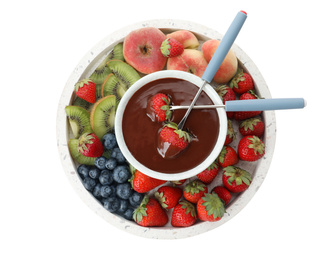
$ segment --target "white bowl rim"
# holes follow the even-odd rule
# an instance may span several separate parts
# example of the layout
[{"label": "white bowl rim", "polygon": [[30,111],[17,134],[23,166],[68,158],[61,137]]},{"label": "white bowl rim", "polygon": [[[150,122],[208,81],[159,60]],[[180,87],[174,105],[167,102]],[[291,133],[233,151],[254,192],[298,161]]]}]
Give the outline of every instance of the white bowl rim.
[{"label": "white bowl rim", "polygon": [[[225,110],[221,108],[216,109],[219,120],[219,132],[217,140],[211,153],[204,161],[192,169],[177,173],[164,173],[153,170],[147,167],[138,161],[136,159],[131,153],[125,143],[122,128],[123,113],[130,99],[136,91],[150,82],[160,79],[167,78],[173,78],[182,79],[191,82],[199,88],[203,82],[201,78],[193,74],[181,71],[171,70],[163,70],[146,75],[133,84],[125,93],[118,105],[115,120],[115,132],[118,144],[119,147],[125,157],[132,166],[143,173],[154,178],[169,181],[176,181],[186,179],[195,176],[209,167],[218,157],[223,147],[227,132],[227,118]],[[214,104],[219,105],[223,104],[221,99],[215,90],[207,82],[203,89],[203,90],[210,98]]]}]

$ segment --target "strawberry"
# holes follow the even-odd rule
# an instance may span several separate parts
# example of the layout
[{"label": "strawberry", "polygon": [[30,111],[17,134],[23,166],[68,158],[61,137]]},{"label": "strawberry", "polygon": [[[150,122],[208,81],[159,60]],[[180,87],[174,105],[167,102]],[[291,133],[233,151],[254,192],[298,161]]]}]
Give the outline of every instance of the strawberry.
[{"label": "strawberry", "polygon": [[239,142],[238,147],[238,155],[241,160],[248,161],[255,161],[263,157],[265,153],[265,146],[263,142],[259,138],[259,137],[252,135],[251,135],[243,137]]},{"label": "strawberry", "polygon": [[165,186],[161,186],[154,194],[155,198],[158,200],[162,207],[166,209],[170,209],[176,206],[179,200],[182,196],[182,189],[177,187]]},{"label": "strawberry", "polygon": [[[240,112],[235,112],[234,118],[237,120],[242,120],[256,116],[260,114],[262,112],[260,111],[238,111]],[[242,100],[259,99],[259,98],[253,91],[249,91],[249,92],[242,94],[239,99]]]},{"label": "strawberry", "polygon": [[153,178],[140,172],[141,171],[136,170],[133,175],[130,181],[134,190],[140,193],[144,193],[149,191],[165,183],[166,183],[166,181]]},{"label": "strawberry", "polygon": [[152,120],[153,121],[162,122],[168,120],[170,120],[172,113],[170,109],[170,98],[166,95],[162,93],[157,93],[149,99],[147,107],[147,114]]},{"label": "strawberry", "polygon": [[227,133],[224,145],[228,145],[233,142],[236,138],[236,136],[233,126],[232,122],[229,118],[228,120]]},{"label": "strawberry", "polygon": [[237,73],[233,78],[230,83],[230,87],[232,88],[234,92],[238,94],[242,94],[249,91],[254,89],[254,84],[251,75],[243,71],[242,69],[238,69]]},{"label": "strawberry", "polygon": [[168,220],[168,216],[159,203],[156,199],[152,198],[147,195],[145,195],[139,207],[134,210],[133,214],[133,218],[140,226],[149,227],[161,227],[167,224]]},{"label": "strawberry", "polygon": [[219,196],[220,200],[221,198],[224,202],[225,207],[230,201],[231,199],[231,195],[230,193],[225,187],[221,186],[217,186],[212,189],[212,192],[214,192]]},{"label": "strawberry", "polygon": [[90,103],[95,103],[96,101],[96,85],[92,80],[88,79],[83,79],[75,84],[75,92],[77,96],[85,100]]},{"label": "strawberry", "polygon": [[186,200],[195,204],[196,204],[201,197],[206,193],[208,192],[208,189],[206,185],[202,182],[198,180],[193,180],[185,186],[183,191],[183,195]]},{"label": "strawberry", "polygon": [[167,124],[165,124],[159,133],[158,146],[158,150],[160,154],[163,158],[171,158],[175,156],[185,149],[187,147],[191,140],[190,134],[185,131],[178,129],[178,127],[176,123],[170,122]]},{"label": "strawberry", "polygon": [[260,118],[256,117],[254,118],[250,118],[245,120],[240,123],[239,127],[239,131],[243,136],[250,135],[255,135],[259,137],[261,137],[262,136],[264,132],[265,126],[263,122]]},{"label": "strawberry", "polygon": [[178,41],[172,38],[166,38],[162,43],[160,49],[163,56],[170,58],[178,56],[182,54],[184,50],[184,46]]},{"label": "strawberry", "polygon": [[93,133],[84,133],[79,137],[78,144],[78,148],[80,153],[85,156],[90,157],[101,157],[104,152],[104,148],[102,143],[98,137]]},{"label": "strawberry", "polygon": [[210,184],[215,178],[217,175],[219,171],[219,164],[215,162],[213,162],[208,168],[201,172],[202,173],[197,174],[198,179],[202,181],[202,182],[206,184]]},{"label": "strawberry", "polygon": [[239,160],[236,152],[232,147],[227,145],[228,146],[224,146],[218,158],[218,162],[220,166],[224,168],[225,167],[233,165],[238,163]]},{"label": "strawberry", "polygon": [[229,166],[225,168],[224,167],[222,177],[222,181],[224,185],[230,192],[237,193],[241,192],[247,189],[249,186],[252,180],[250,173],[238,167],[234,166]]},{"label": "strawberry", "polygon": [[197,216],[195,206],[191,203],[187,201],[183,200],[185,201],[180,201],[175,207],[172,213],[171,220],[171,225],[175,227],[187,227],[191,226],[196,222]]},{"label": "strawberry", "polygon": [[203,197],[200,198],[197,204],[197,210],[198,218],[203,221],[208,221],[212,222],[220,220],[223,216],[225,212],[225,209],[224,204],[217,194],[213,192],[214,193],[205,193]]},{"label": "strawberry", "polygon": [[[217,87],[216,90],[221,99],[222,99],[223,103],[224,105],[226,101],[229,101],[236,100],[235,92],[230,87],[226,85],[224,85]],[[234,114],[234,112],[226,112],[228,118],[231,119],[233,118]]]}]

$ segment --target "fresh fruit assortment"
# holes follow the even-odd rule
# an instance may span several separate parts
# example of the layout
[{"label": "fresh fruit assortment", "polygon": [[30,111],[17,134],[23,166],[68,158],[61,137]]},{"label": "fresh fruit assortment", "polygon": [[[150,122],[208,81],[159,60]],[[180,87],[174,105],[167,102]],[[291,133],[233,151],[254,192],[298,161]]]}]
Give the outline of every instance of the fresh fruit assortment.
[{"label": "fresh fruit assortment", "polygon": [[[146,74],[165,69],[180,70],[191,73],[201,77],[220,42],[214,39],[200,42],[194,33],[186,30],[177,30],[167,34],[157,28],[147,27],[133,31],[126,36],[123,42],[118,43],[89,77],[81,80],[73,87],[75,100],[65,110],[71,131],[68,145],[70,153],[77,166],[77,171],[83,185],[109,212],[146,227],[159,227],[169,224],[174,227],[187,227],[202,221],[219,221],[228,210],[228,206],[238,194],[246,190],[251,184],[253,176],[246,169],[246,163],[256,161],[265,155],[265,145],[262,140],[265,127],[260,111],[248,112],[228,112],[228,130],[224,147],[215,162],[204,171],[189,179],[169,182],[152,178],[135,169],[128,163],[118,147],[114,131],[114,121],[118,103],[128,88],[139,79]],[[215,76],[212,83],[223,102],[239,99],[258,99],[252,77],[241,68],[234,52],[230,50]],[[149,101],[147,114],[153,120],[165,122],[170,118],[169,97],[159,92]],[[160,138],[174,144],[178,151],[189,145],[190,136],[168,122],[162,130]],[[242,137],[237,144],[237,133]]]}]

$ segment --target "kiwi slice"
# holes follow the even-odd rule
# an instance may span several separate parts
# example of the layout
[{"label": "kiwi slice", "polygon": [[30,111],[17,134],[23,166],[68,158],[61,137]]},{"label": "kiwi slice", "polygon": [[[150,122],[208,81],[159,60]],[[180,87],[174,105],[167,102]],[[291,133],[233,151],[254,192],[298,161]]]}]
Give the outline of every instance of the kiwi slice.
[{"label": "kiwi slice", "polygon": [[123,61],[119,60],[111,60],[107,62],[108,69],[109,68],[114,75],[118,78],[119,82],[119,84],[122,88],[127,90],[130,86],[140,79],[140,76],[136,70],[131,66]]},{"label": "kiwi slice", "polygon": [[81,98],[77,97],[76,97],[72,105],[75,106],[79,106],[87,110],[88,112],[90,109],[92,104],[85,100]]},{"label": "kiwi slice", "polygon": [[101,140],[103,136],[107,133],[112,131],[114,126],[115,117],[117,101],[116,100],[116,96],[114,95],[110,95],[100,99],[100,100],[95,103],[92,109],[90,116],[90,123],[94,132],[100,140]]},{"label": "kiwi slice", "polygon": [[107,159],[111,158],[111,156],[112,150],[104,150],[104,152],[102,156],[106,157]]},{"label": "kiwi slice", "polygon": [[122,43],[118,43],[113,49],[99,65],[95,70],[89,78],[95,82],[95,84],[102,84],[107,76],[109,75],[111,71],[110,70],[106,65],[108,61],[113,59],[120,60],[124,61],[123,50],[123,45]]},{"label": "kiwi slice", "polygon": [[112,60],[110,59],[120,60],[124,61],[123,48],[123,43],[118,43],[118,44],[114,46],[113,50],[111,51],[109,55],[111,57],[108,59]]},{"label": "kiwi slice", "polygon": [[105,78],[110,72],[110,70],[102,62],[95,70],[91,75],[89,78],[96,84],[102,84]]},{"label": "kiwi slice", "polygon": [[100,99],[102,96],[102,84],[96,84],[96,100]]},{"label": "kiwi slice", "polygon": [[74,137],[76,138],[80,137],[83,133],[92,132],[92,128],[90,124],[90,113],[85,109],[79,106],[66,106],[65,109],[66,114],[68,117],[69,121]]},{"label": "kiwi slice", "polygon": [[115,95],[117,100],[118,103],[122,97],[127,90],[128,89],[126,85],[122,84],[120,80],[112,73],[108,75],[108,76],[105,80],[102,86],[102,96]]},{"label": "kiwi slice", "polygon": [[69,150],[71,155],[73,159],[74,160],[81,164],[90,165],[94,165],[95,159],[95,157],[87,157],[83,155],[79,152],[78,147],[79,140],[77,139],[70,139],[68,143]]}]

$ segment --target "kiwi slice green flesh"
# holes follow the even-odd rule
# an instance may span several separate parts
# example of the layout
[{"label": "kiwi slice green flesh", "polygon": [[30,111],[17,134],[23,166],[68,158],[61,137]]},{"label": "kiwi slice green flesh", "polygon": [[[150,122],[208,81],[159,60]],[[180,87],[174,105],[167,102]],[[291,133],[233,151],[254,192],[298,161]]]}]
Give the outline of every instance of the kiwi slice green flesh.
[{"label": "kiwi slice green flesh", "polygon": [[117,100],[118,103],[128,89],[126,85],[125,85],[112,73],[108,75],[102,86],[102,96],[115,95]]},{"label": "kiwi slice green flesh", "polygon": [[111,71],[119,80],[123,86],[127,89],[138,80],[140,79],[140,75],[138,73],[133,67],[126,63],[120,60],[110,60],[107,64],[107,65]]},{"label": "kiwi slice green flesh", "polygon": [[103,136],[107,133],[112,132],[114,125],[115,118],[116,108],[117,103],[115,95],[111,95],[104,97],[97,101],[92,109],[92,111],[90,115],[90,123],[94,132],[100,140],[101,140]]},{"label": "kiwi slice green flesh", "polygon": [[113,50],[110,52],[109,56],[110,56],[109,60],[115,59],[116,60],[120,60],[124,61],[123,48],[123,43],[118,43],[118,44],[114,46]]},{"label": "kiwi slice green flesh", "polygon": [[99,100],[102,96],[102,84],[96,84],[96,100]]},{"label": "kiwi slice green flesh", "polygon": [[81,164],[90,165],[94,165],[95,159],[97,158],[93,157],[87,157],[83,155],[79,152],[78,147],[79,140],[77,139],[70,139],[68,143],[69,150],[72,157],[75,161]]},{"label": "kiwi slice green flesh", "polygon": [[110,70],[105,65],[102,67],[98,66],[94,72],[93,72],[89,78],[96,84],[102,84],[107,75],[110,74]]},{"label": "kiwi slice green flesh", "polygon": [[124,61],[123,50],[123,45],[122,43],[118,43],[113,49],[99,65],[95,70],[89,78],[95,82],[95,84],[102,84],[107,76],[109,75],[111,71],[110,70],[106,65],[108,61],[113,59],[120,60]]},{"label": "kiwi slice green flesh", "polygon": [[111,156],[112,150],[104,150],[104,152],[102,156],[103,156],[108,159],[112,157]]},{"label": "kiwi slice green flesh", "polygon": [[74,106],[79,106],[87,110],[88,111],[89,111],[92,105],[92,104],[85,100],[79,97],[78,98],[77,96],[72,104]]},{"label": "kiwi slice green flesh", "polygon": [[85,109],[79,106],[66,106],[65,109],[66,114],[68,117],[69,121],[73,134],[75,138],[79,138],[83,133],[90,133],[93,131],[91,126],[90,123],[90,113]]}]

